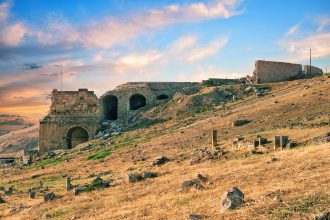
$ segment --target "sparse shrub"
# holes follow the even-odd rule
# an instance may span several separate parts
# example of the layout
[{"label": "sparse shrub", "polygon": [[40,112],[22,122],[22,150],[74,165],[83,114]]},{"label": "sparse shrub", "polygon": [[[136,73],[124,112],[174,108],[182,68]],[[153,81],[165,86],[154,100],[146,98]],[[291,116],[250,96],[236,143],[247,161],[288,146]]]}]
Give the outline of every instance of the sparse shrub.
[{"label": "sparse shrub", "polygon": [[110,186],[108,181],[104,181],[102,178],[98,177],[97,178],[93,180],[91,184],[88,185],[85,189],[85,191],[91,191],[96,189],[105,188],[109,187]]},{"label": "sparse shrub", "polygon": [[179,206],[183,206],[186,205],[191,201],[192,197],[188,196],[190,197],[184,197],[186,198],[179,199],[175,201],[175,205]]},{"label": "sparse shrub", "polygon": [[103,159],[109,155],[111,154],[111,150],[110,149],[107,149],[97,152],[94,154],[87,157],[87,160],[99,160]]},{"label": "sparse shrub", "polygon": [[35,168],[44,167],[51,165],[56,165],[68,159],[69,158],[49,158],[51,159],[47,159],[40,161],[39,161],[31,165],[31,168]]},{"label": "sparse shrub", "polygon": [[[287,219],[292,216],[296,216],[299,215],[303,216],[304,214],[311,213],[317,211],[323,211],[327,208],[330,203],[330,195],[328,194],[318,195],[320,194],[316,194],[314,195],[309,195],[305,197],[300,200],[290,203],[286,204],[284,204],[270,211],[270,216],[275,219]],[[306,217],[308,216],[307,214]]]}]

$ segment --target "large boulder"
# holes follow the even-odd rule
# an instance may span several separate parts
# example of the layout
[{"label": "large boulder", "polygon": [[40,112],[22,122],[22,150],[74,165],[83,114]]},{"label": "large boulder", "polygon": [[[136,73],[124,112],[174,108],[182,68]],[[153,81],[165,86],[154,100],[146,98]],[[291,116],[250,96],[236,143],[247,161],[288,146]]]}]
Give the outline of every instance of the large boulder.
[{"label": "large boulder", "polygon": [[165,156],[157,156],[152,163],[152,165],[157,166],[162,165],[168,162],[169,161],[171,161]]},{"label": "large boulder", "polygon": [[221,211],[231,210],[236,209],[242,206],[244,202],[244,194],[236,187],[234,187],[224,192],[223,196],[221,198],[221,202],[220,207],[221,205]]},{"label": "large boulder", "polygon": [[204,219],[204,216],[203,215],[195,214],[190,214],[188,218],[190,220],[199,220]]}]

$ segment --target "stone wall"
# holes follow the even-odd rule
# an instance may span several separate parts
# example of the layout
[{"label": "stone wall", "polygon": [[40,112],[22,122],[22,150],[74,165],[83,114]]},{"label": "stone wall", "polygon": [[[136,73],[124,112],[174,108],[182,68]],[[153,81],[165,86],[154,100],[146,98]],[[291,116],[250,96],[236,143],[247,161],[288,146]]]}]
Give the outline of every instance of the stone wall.
[{"label": "stone wall", "polygon": [[256,83],[271,83],[284,81],[291,80],[302,74],[302,67],[300,64],[296,64],[281,62],[267,61],[261,60],[257,60],[255,63],[254,77]]},{"label": "stone wall", "polygon": [[52,90],[52,103],[48,115],[40,121],[39,142],[39,151],[44,152],[55,149],[72,147],[70,144],[72,140],[70,136],[72,129],[78,128],[84,130],[88,135],[87,139],[92,139],[99,127],[99,101],[93,91],[89,91],[86,89],[80,89],[77,91],[63,91]]},{"label": "stone wall", "polygon": [[[322,69],[319,68],[314,66],[304,65],[303,70],[304,68],[304,73],[309,76],[313,77],[314,76],[322,76],[323,72]],[[310,72],[311,69],[311,74]]]},{"label": "stone wall", "polygon": [[240,79],[229,79],[213,78],[209,78],[208,80],[204,80],[201,82],[205,85],[229,85],[238,84],[242,82]]},{"label": "stone wall", "polygon": [[176,92],[184,90],[184,88],[189,88],[200,85],[200,83],[186,82],[131,82],[117,86],[114,90],[110,90],[100,97],[100,116],[101,120],[105,120],[105,111],[104,109],[105,105],[104,101],[107,96],[113,96],[117,98],[118,102],[118,120],[123,121],[127,120],[133,113],[134,115],[134,110],[130,110],[130,99],[133,95],[138,94],[143,95],[146,99],[146,108],[151,106],[159,102],[158,97],[162,96],[164,97],[171,98]]}]

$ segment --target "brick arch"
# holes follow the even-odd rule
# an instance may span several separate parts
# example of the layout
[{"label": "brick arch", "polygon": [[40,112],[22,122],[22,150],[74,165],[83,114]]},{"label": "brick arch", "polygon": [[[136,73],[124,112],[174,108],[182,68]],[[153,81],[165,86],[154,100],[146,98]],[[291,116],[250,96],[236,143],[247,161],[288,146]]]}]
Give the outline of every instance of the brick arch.
[{"label": "brick arch", "polygon": [[136,94],[131,95],[129,99],[129,110],[138,110],[138,109],[143,107],[147,105],[147,100],[145,96],[139,93],[134,93]]},{"label": "brick arch", "polygon": [[113,95],[107,95],[102,98],[103,118],[106,120],[117,120],[118,118],[118,100],[117,96]]},{"label": "brick arch", "polygon": [[78,125],[74,126],[72,126],[67,129],[66,132],[66,137],[67,147],[69,148],[73,148],[79,144],[86,142],[91,139],[91,135],[89,129],[84,126]]}]

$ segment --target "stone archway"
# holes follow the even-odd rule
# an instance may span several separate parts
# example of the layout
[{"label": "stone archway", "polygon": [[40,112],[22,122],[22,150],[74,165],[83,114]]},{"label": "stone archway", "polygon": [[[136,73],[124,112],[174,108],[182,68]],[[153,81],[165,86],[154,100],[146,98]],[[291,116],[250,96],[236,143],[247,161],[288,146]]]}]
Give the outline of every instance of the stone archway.
[{"label": "stone archway", "polygon": [[146,106],[146,99],[143,95],[139,94],[135,94],[131,96],[129,100],[129,109],[132,110],[137,110],[142,107]]},{"label": "stone archway", "polygon": [[112,95],[108,95],[103,98],[103,111],[104,119],[107,120],[117,120],[118,116],[118,99],[116,96]]},{"label": "stone archway", "polygon": [[68,130],[67,136],[68,148],[73,148],[80,144],[88,141],[89,137],[88,133],[84,128],[80,127],[74,127]]}]

